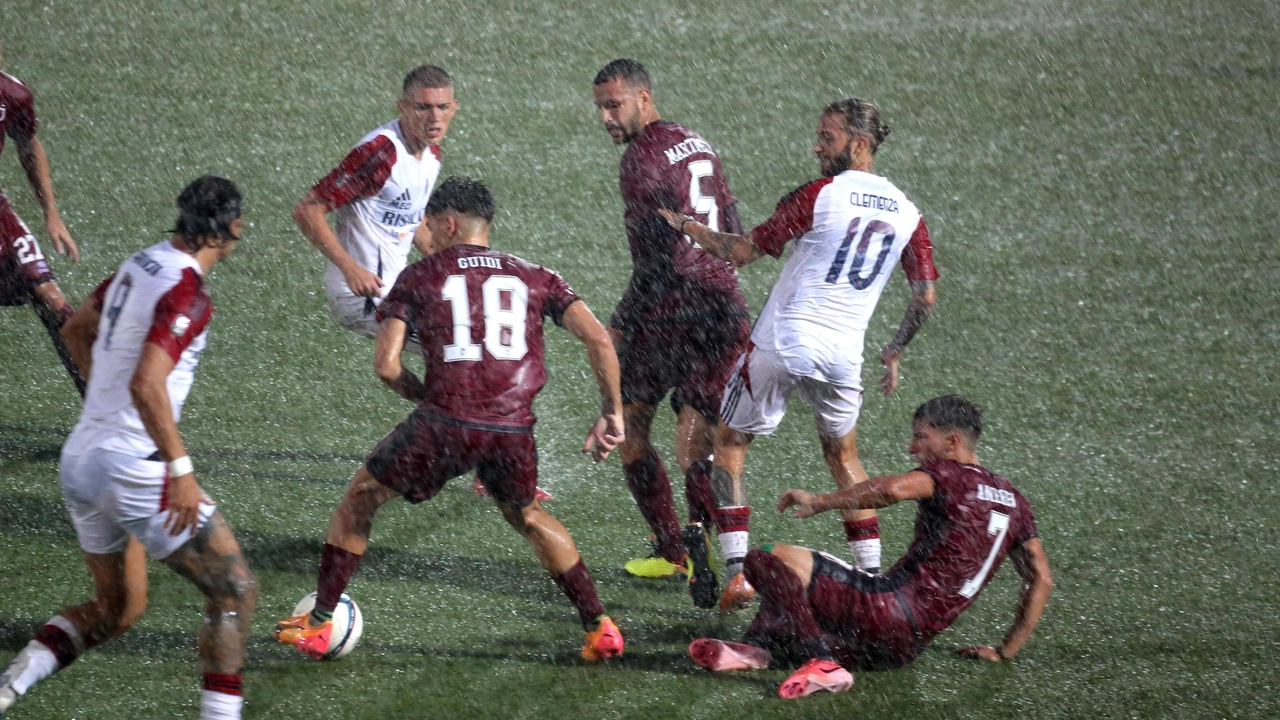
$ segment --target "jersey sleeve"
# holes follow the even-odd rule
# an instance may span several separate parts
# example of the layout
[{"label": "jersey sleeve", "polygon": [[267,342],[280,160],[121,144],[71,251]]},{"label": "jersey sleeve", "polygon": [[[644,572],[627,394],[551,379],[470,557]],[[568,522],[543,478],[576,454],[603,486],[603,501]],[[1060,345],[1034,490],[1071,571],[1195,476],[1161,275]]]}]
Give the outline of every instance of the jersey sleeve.
[{"label": "jersey sleeve", "polygon": [[1011,547],[1016,547],[1032,539],[1039,537],[1038,530],[1035,524],[1034,517],[1030,504],[1025,497],[1015,490],[1020,512],[1018,512],[1010,528]]},{"label": "jersey sleeve", "polygon": [[91,306],[96,312],[101,312],[105,304],[105,298],[108,288],[116,276],[112,275],[103,280],[90,295]]},{"label": "jersey sleeve", "polygon": [[814,207],[818,195],[822,189],[832,182],[832,178],[821,178],[798,188],[782,198],[776,206],[773,216],[751,231],[753,241],[758,248],[776,258],[781,257],[786,244],[802,236],[812,228]]},{"label": "jersey sleeve", "polygon": [[933,250],[926,224],[922,216],[916,229],[901,255],[900,263],[908,281],[932,281],[938,278],[939,274],[933,262]]},{"label": "jersey sleeve", "polygon": [[25,141],[36,134],[38,124],[34,108],[34,96],[25,86],[17,82],[16,86],[21,89],[10,98],[10,104],[7,109],[8,119],[6,133],[16,141]]},{"label": "jersey sleeve", "polygon": [[375,317],[379,324],[388,318],[395,318],[411,325],[410,314],[412,295],[409,286],[415,275],[411,268],[400,274],[390,292],[386,295],[378,306]]},{"label": "jersey sleeve", "polygon": [[544,306],[544,314],[550,317],[556,325],[563,326],[563,315],[571,305],[581,299],[562,277],[553,271],[548,270],[548,289]]},{"label": "jersey sleeve", "polygon": [[397,157],[395,145],[388,137],[380,135],[354,148],[336,168],[318,182],[311,190],[325,202],[329,211],[358,200],[373,196],[384,186],[391,172]]},{"label": "jersey sleeve", "polygon": [[166,351],[176,363],[182,354],[205,329],[212,315],[213,308],[211,300],[204,288],[200,275],[193,268],[184,268],[181,279],[161,297],[157,303],[151,327],[145,341],[157,345]]}]

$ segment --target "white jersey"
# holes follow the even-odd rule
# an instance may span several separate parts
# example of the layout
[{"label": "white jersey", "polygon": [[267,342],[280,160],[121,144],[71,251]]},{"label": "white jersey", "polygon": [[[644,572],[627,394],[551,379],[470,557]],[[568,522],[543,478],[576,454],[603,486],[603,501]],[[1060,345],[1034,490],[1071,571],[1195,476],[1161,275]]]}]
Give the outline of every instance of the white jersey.
[{"label": "white jersey", "polygon": [[201,268],[195,258],[166,241],[134,254],[91,296],[101,312],[97,336],[92,349],[92,368],[80,420],[64,445],[64,452],[80,455],[98,449],[144,458],[157,452],[157,446],[144,428],[129,389],[145,343],[152,342],[168,352],[177,363],[166,380],[175,422],[181,417],[181,409],[193,383],[195,367],[206,342],[206,327],[214,309],[203,284]]},{"label": "white jersey", "polygon": [[773,216],[751,232],[757,247],[778,258],[790,240],[798,241],[753,328],[752,344],[776,354],[792,376],[812,378],[836,385],[861,388],[861,367],[865,331],[891,271],[901,256],[909,281],[936,279],[927,230],[917,207],[886,178],[851,169],[833,177],[812,181],[780,200]]},{"label": "white jersey", "polygon": [[[335,231],[342,246],[357,264],[383,278],[381,297],[388,293],[406,265],[414,233],[422,221],[426,205],[441,168],[439,145],[429,145],[419,160],[408,151],[396,119],[365,136],[338,166],[313,187],[313,191],[336,210]],[[329,262],[325,277],[329,298],[355,297],[338,267]]]}]

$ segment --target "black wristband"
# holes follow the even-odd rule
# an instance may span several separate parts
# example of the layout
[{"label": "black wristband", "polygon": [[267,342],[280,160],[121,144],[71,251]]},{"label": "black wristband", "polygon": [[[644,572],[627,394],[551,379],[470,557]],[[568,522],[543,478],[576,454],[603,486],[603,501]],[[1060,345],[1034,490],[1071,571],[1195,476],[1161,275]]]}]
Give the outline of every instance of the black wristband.
[{"label": "black wristband", "polygon": [[690,222],[697,222],[692,218],[686,218],[680,223],[680,230],[681,234],[687,234],[684,229],[686,224]]}]

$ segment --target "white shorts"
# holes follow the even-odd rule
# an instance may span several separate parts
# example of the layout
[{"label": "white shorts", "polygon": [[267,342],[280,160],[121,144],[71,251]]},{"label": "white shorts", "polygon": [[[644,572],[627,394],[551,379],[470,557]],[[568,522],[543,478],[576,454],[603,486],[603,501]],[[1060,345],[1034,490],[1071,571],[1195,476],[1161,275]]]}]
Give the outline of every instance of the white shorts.
[{"label": "white shorts", "polygon": [[794,391],[808,404],[815,414],[819,432],[826,437],[842,438],[854,429],[859,413],[863,392],[860,388],[835,385],[813,378],[789,374],[782,361],[772,352],[752,346],[738,361],[733,374],[726,386],[720,415],[727,425],[737,431],[754,435],[770,435],[774,433],[785,414],[789,398]]},{"label": "white shorts", "polygon": [[207,498],[200,504],[197,525],[173,537],[164,526],[171,514],[165,506],[169,481],[165,462],[96,449],[85,455],[61,454],[59,473],[64,497],[83,550],[93,554],[109,554],[123,551],[130,535],[137,537],[151,557],[162,560],[185,544],[209,519],[216,510],[215,504]]},{"label": "white shorts", "polygon": [[[331,314],[339,325],[359,335],[370,338],[376,338],[379,328],[376,313],[376,305],[372,298],[352,295],[330,293],[327,298]],[[420,354],[421,348],[415,332],[411,332],[406,336],[404,350]]]}]

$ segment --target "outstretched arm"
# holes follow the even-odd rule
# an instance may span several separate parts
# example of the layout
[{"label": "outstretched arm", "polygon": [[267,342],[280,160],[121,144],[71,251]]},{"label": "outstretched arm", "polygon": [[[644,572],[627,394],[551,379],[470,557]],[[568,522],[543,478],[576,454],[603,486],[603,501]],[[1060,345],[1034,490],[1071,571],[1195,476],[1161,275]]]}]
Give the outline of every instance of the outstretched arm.
[{"label": "outstretched arm", "polygon": [[376,274],[360,266],[343,247],[326,217],[330,209],[329,204],[312,189],[296,205],[292,214],[295,223],[304,236],[331,262],[341,271],[348,286],[354,294],[367,297],[378,297],[384,282]]},{"label": "outstretched arm", "polygon": [[933,280],[910,281],[912,296],[901,323],[893,339],[881,351],[881,361],[886,369],[882,382],[882,392],[886,397],[896,389],[898,382],[898,366],[907,346],[928,319],[936,303],[936,293]]},{"label": "outstretched arm", "polygon": [[583,301],[572,302],[564,312],[562,320],[564,327],[587,347],[588,361],[594,373],[602,400],[600,417],[589,432],[582,451],[591,453],[597,462],[603,461],[624,438],[619,364],[610,334],[598,321]]},{"label": "outstretched arm", "polygon": [[687,216],[674,213],[664,209],[658,211],[672,228],[688,236],[711,254],[738,267],[749,264],[765,254],[752,240],[750,232],[743,234],[737,234],[717,232]]},{"label": "outstretched arm", "polygon": [[412,402],[418,402],[425,394],[425,387],[420,379],[401,364],[401,354],[403,350],[408,326],[404,321],[394,317],[389,317],[381,322],[375,342],[375,354],[374,358],[375,372],[381,381],[402,397]]},{"label": "outstretched arm", "polygon": [[53,243],[56,252],[70,256],[73,262],[78,262],[79,254],[77,246],[60,218],[52,188],[50,168],[45,150],[35,134],[23,139],[16,139],[15,143],[20,163],[24,170],[44,214],[46,232]]},{"label": "outstretched arm", "polygon": [[803,490],[791,489],[784,491],[777,505],[777,512],[784,512],[789,508],[796,507],[793,517],[808,518],[829,510],[854,509],[877,509],[908,500],[918,500],[932,496],[934,488],[933,480],[926,472],[913,471],[902,475],[880,476],[835,492],[816,496]]},{"label": "outstretched arm", "polygon": [[1023,582],[1014,621],[1006,634],[1000,647],[980,646],[961,648],[955,651],[961,656],[995,662],[1012,658],[1029,638],[1037,625],[1052,589],[1053,584],[1047,559],[1039,538],[1033,538],[1012,549],[1009,554]]}]

